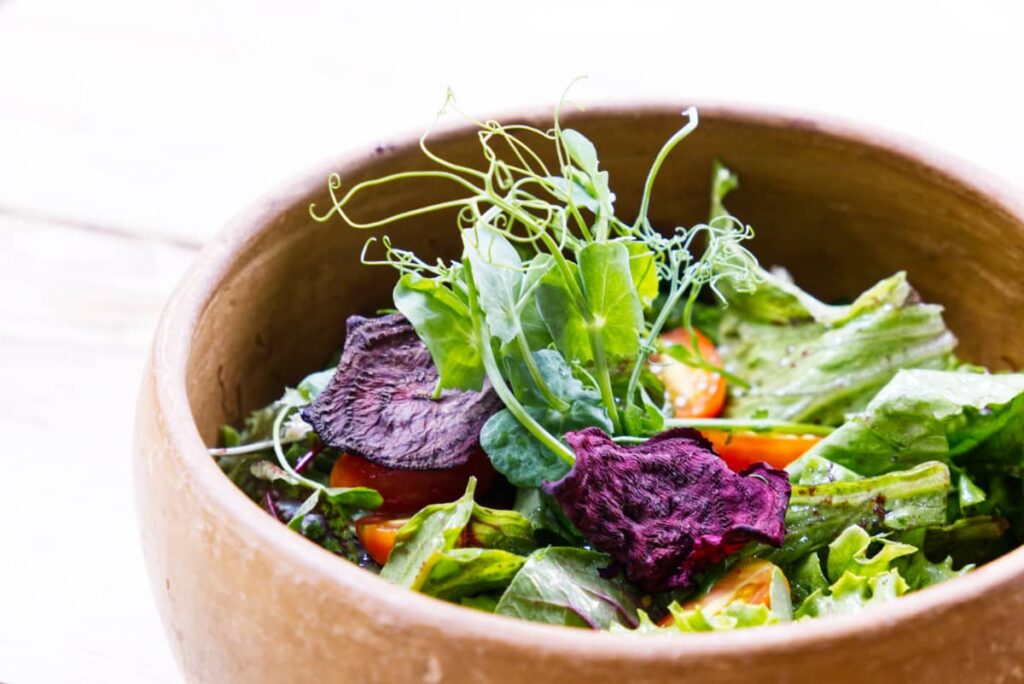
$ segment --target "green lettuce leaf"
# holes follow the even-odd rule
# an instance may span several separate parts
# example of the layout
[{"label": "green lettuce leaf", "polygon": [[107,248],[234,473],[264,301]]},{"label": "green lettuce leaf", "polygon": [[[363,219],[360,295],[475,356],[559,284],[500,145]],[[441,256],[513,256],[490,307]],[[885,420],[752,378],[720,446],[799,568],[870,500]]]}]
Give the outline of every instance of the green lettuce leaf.
[{"label": "green lettuce leaf", "polygon": [[610,559],[607,555],[577,548],[549,547],[533,553],[505,591],[496,608],[495,613],[549,624],[606,629],[615,624],[633,627],[638,624],[638,600],[621,580],[601,578],[601,571],[608,566]]},{"label": "green lettuce leaf", "polygon": [[[759,417],[840,425],[845,413],[861,408],[900,368],[943,368],[948,364],[956,341],[943,322],[942,307],[918,303],[902,271],[874,285],[849,305],[827,305],[796,286],[784,270],[767,271],[744,249],[735,245],[733,257],[746,265],[736,272],[753,274],[754,287],[745,279],[740,287],[726,275],[717,286],[727,305],[719,327],[719,349],[726,370],[744,379],[750,387],[730,386],[729,415],[744,418]],[[712,174],[711,221],[735,221],[724,206],[724,197],[739,184],[736,176],[717,162]]]},{"label": "green lettuce leaf", "polygon": [[562,541],[574,546],[583,546],[587,541],[567,517],[564,512],[551,496],[536,488],[518,488],[513,508],[525,517],[529,522],[535,534],[554,536],[558,541]]},{"label": "green lettuce leaf", "polygon": [[894,300],[858,313],[854,318],[833,327],[815,321],[785,326],[752,321],[729,309],[724,313],[719,333],[721,343],[719,349],[725,368],[749,383],[749,389],[733,385],[727,415],[742,418],[760,417],[804,422],[841,423],[845,414],[864,407],[871,397],[902,368],[921,367],[945,368],[956,342],[942,320],[941,307]]},{"label": "green lettuce leaf", "polygon": [[950,472],[945,464],[935,462],[922,464],[912,469],[859,480],[793,486],[785,521],[787,533],[781,548],[755,547],[750,553],[784,566],[802,559],[805,555],[830,543],[851,525],[858,525],[871,532],[898,531],[945,524],[947,515],[947,500],[950,489]]},{"label": "green lettuce leaf", "polygon": [[[815,446],[803,458],[823,458],[865,475],[874,475],[914,466],[925,461],[939,461],[967,466],[978,464],[990,469],[995,463],[1024,467],[1024,394],[1024,374],[980,374],[948,371],[906,370],[898,373],[870,402],[862,411]],[[978,494],[967,493],[976,500]]]}]

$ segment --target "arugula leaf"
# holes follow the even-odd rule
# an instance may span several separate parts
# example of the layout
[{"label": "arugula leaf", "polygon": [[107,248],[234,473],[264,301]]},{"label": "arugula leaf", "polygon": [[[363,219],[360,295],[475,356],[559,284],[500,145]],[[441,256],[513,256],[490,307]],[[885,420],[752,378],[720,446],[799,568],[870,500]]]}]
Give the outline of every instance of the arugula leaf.
[{"label": "arugula leaf", "polygon": [[[995,463],[1008,463],[1018,467],[1024,465],[1024,434],[1018,435],[1013,425],[1024,423],[1024,374],[987,375],[946,371],[906,370],[898,373],[870,402],[865,409],[812,448],[803,458],[824,458],[866,475],[872,475],[909,467],[927,461],[957,462],[963,464],[983,463],[989,468]],[[1015,438],[1008,443],[996,441],[1001,430]],[[968,500],[977,501],[977,494],[968,492]]]},{"label": "arugula leaf", "polygon": [[473,512],[474,504],[473,495],[476,483],[475,478],[471,478],[465,494],[454,502],[427,506],[414,515],[397,533],[394,547],[380,576],[398,585],[418,590],[430,576],[433,566],[443,558],[445,553],[454,549]]},{"label": "arugula leaf", "polygon": [[638,624],[638,600],[621,580],[601,578],[601,572],[611,560],[607,555],[581,549],[565,547],[549,547],[533,553],[505,591],[496,608],[495,613],[544,623],[606,630],[613,623],[632,627]]},{"label": "arugula leaf", "polygon": [[642,304],[634,284],[629,248],[622,242],[595,243],[588,243],[578,254],[581,281],[588,306],[593,317],[593,326],[600,334],[604,352],[610,360],[633,360],[639,352],[640,338],[644,323]]},{"label": "arugula leaf", "polygon": [[419,589],[422,593],[453,601],[491,591],[504,589],[510,582],[523,565],[526,559],[519,555],[496,549],[470,548],[456,548],[439,554],[430,567],[429,572]]},{"label": "arugula leaf", "polygon": [[394,288],[393,297],[396,308],[408,319],[430,352],[438,371],[441,388],[445,388],[480,391],[485,375],[478,344],[466,304],[447,287],[435,279],[424,278],[416,274],[404,274]]},{"label": "arugula leaf", "polygon": [[947,514],[947,497],[950,490],[950,474],[946,464],[933,462],[920,465],[912,469],[853,481],[839,481],[822,484],[793,486],[785,521],[787,533],[781,549],[758,547],[750,552],[780,565],[788,565],[834,540],[843,530],[852,525],[858,525],[872,532],[895,531],[945,524]]}]

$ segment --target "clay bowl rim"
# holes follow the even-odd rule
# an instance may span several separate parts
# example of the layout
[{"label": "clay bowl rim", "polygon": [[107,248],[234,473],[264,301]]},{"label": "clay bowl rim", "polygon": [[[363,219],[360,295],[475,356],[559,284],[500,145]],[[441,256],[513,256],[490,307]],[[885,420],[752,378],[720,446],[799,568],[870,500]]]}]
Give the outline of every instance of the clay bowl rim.
[{"label": "clay bowl rim", "polygon": [[[197,490],[205,493],[207,509],[216,509],[220,520],[246,530],[253,542],[275,550],[282,561],[294,566],[310,581],[336,583],[412,623],[427,625],[446,633],[446,638],[508,643],[549,651],[554,646],[567,657],[590,656],[638,661],[724,655],[740,651],[748,656],[820,646],[884,625],[896,628],[926,614],[962,604],[1024,576],[1024,548],[1017,549],[960,578],[909,595],[871,611],[806,623],[789,623],[762,629],[678,636],[674,638],[637,640],[630,636],[541,624],[466,608],[399,587],[341,559],[276,522],[243,494],[221,471],[209,455],[193,418],[185,384],[195,326],[242,247],[267,229],[273,217],[316,190],[324,189],[329,174],[371,162],[376,156],[364,146],[317,165],[277,190],[270,191],[233,219],[197,256],[167,303],[158,324],[153,346],[151,371],[159,416],[165,422],[174,454]],[[960,159],[904,137],[827,115],[746,105],[713,102],[696,104],[703,117],[771,127],[786,127],[883,154],[914,173],[933,176],[952,189],[966,190],[976,199],[1000,209],[1024,223],[1024,204],[1008,183]],[[620,102],[589,107],[586,112],[569,114],[574,121],[596,117],[677,113],[686,108],[674,101]],[[484,120],[550,121],[550,111],[527,110]],[[471,129],[467,124],[437,126],[433,139],[457,136]],[[417,144],[420,133],[394,137],[386,149],[403,149]]]}]

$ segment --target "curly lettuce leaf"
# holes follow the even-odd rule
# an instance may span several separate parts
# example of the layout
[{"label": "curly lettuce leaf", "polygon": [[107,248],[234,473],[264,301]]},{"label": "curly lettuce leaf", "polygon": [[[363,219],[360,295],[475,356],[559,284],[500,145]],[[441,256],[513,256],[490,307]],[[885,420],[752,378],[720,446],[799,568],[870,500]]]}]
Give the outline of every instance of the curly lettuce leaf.
[{"label": "curly lettuce leaf", "polygon": [[[835,581],[847,572],[866,577],[872,577],[889,571],[895,560],[914,554],[919,550],[916,546],[895,541],[882,536],[873,536],[859,526],[853,525],[845,530],[830,544],[827,561],[827,575]],[[869,551],[869,546],[878,546],[877,550]]]},{"label": "curly lettuce leaf", "polygon": [[611,561],[607,555],[582,549],[566,547],[548,547],[535,552],[529,558],[503,594],[495,610],[498,614],[544,623],[596,629],[606,629],[615,624],[634,628],[639,622],[638,614],[639,600],[621,579],[604,579],[601,574]]},{"label": "curly lettuce leaf", "polygon": [[[916,546],[893,541],[881,535],[873,536],[859,526],[853,525],[846,529],[828,546],[827,575],[832,584],[826,588],[818,586],[801,604],[795,614],[795,618],[811,617],[858,612],[868,607],[890,601],[906,593],[911,588],[893,564],[900,559],[912,556],[919,551]],[[814,578],[813,582],[820,583],[821,578]]]},{"label": "curly lettuce leaf", "polygon": [[647,636],[653,635],[660,636],[684,633],[729,631],[746,628],[777,624],[782,620],[763,604],[752,605],[738,600],[719,612],[709,612],[699,608],[684,610],[675,602],[668,608],[674,620],[668,625],[655,624],[643,610],[639,611],[639,625],[635,628],[631,629],[618,625],[612,625],[611,632]]},{"label": "curly lettuce leaf", "polygon": [[809,596],[795,613],[795,619],[855,613],[870,607],[891,601],[906,593],[908,586],[897,570],[893,570],[870,577],[861,576],[848,572],[830,586],[827,592],[820,590]]}]

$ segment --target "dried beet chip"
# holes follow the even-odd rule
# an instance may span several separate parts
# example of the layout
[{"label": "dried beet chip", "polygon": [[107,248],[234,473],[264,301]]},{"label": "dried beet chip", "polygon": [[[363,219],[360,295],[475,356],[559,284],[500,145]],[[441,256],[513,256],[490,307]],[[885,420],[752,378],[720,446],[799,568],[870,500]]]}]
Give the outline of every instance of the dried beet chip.
[{"label": "dried beet chip", "polygon": [[692,587],[695,574],[756,540],[778,547],[785,536],[784,518],[791,488],[785,472],[757,463],[739,474],[732,473],[700,433],[688,428],[668,430],[636,446],[619,445],[597,427],[565,435],[578,459],[570,472],[558,482],[545,483],[543,489],[554,496],[572,522],[599,549],[610,554],[624,570],[627,578],[646,591],[655,592]]},{"label": "dried beet chip", "polygon": [[347,338],[337,370],[326,390],[301,414],[326,444],[389,468],[416,470],[443,469],[464,465],[479,446],[479,430],[489,417],[501,408],[501,402],[488,384],[479,392],[445,390],[438,400],[431,399],[439,376],[428,350],[411,325],[400,313],[373,318],[353,316],[347,320]]}]

